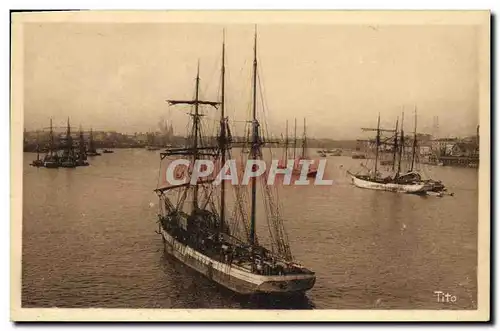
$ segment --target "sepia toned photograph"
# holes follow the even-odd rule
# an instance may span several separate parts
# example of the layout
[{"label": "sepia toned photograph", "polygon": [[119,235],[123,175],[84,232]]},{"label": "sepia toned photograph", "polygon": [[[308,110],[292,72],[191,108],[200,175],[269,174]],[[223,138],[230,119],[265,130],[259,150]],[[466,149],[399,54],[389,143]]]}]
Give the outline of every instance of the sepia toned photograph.
[{"label": "sepia toned photograph", "polygon": [[205,11],[65,11],[11,13],[11,267],[11,320],[26,321],[254,320],[309,321],[350,320],[487,321],[490,317],[490,13],[486,11],[299,12]]}]

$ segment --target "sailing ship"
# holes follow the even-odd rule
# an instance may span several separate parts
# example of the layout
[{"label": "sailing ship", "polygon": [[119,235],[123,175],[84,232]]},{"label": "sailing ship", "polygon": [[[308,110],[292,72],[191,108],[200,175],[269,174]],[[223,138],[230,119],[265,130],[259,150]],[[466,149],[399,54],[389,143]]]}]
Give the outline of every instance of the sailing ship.
[{"label": "sailing ship", "polygon": [[59,167],[59,157],[56,150],[55,149],[54,134],[53,130],[52,119],[50,119],[49,136],[48,150],[43,160],[43,166],[46,168],[50,168],[54,169]]},{"label": "sailing ship", "polygon": [[40,152],[39,139],[39,135],[38,130],[36,134],[36,139],[37,143],[36,148],[37,157],[35,161],[34,159],[30,165],[36,167],[43,167],[44,165],[43,159],[42,161],[40,158]]},{"label": "sailing ship", "polygon": [[[401,173],[401,163],[405,148],[403,124],[401,127],[401,135],[398,140],[398,121],[396,121],[396,129],[380,129],[380,115],[379,113],[378,120],[377,129],[365,128],[362,131],[376,131],[375,148],[375,154],[374,169],[369,171],[368,175],[355,174],[348,171],[354,185],[360,188],[406,193],[420,194],[424,194],[433,188],[432,183],[422,180],[418,173],[413,172],[413,169],[406,173]],[[393,164],[393,173],[383,177],[378,170],[380,147],[382,145],[381,136],[381,132],[388,132],[393,133],[393,149],[394,153]],[[415,152],[415,144],[413,147],[413,155]],[[398,158],[396,161],[396,154]]]},{"label": "sailing ship", "polygon": [[79,149],[75,156],[75,161],[77,166],[87,166],[90,164],[86,161],[87,159],[87,154],[85,143],[83,130],[82,129],[80,125],[79,138]]},{"label": "sailing ship", "polygon": [[[220,205],[214,201],[212,194],[215,187],[212,180],[199,181],[195,184],[189,183],[159,187],[155,190],[159,197],[160,210],[158,218],[159,232],[162,235],[165,251],[186,265],[226,288],[240,294],[266,293],[271,294],[303,294],[314,286],[316,278],[314,273],[295,261],[292,256],[281,217],[274,201],[266,200],[267,207],[271,207],[268,222],[272,240],[270,249],[260,244],[256,233],[257,219],[257,178],[253,177],[251,181],[250,223],[243,207],[243,200],[246,196],[242,186],[235,186],[237,212],[234,217],[228,217],[226,207],[226,188],[224,179],[220,184]],[[162,160],[169,156],[189,155],[193,163],[202,158],[214,158],[224,165],[227,157],[231,157],[232,140],[228,120],[224,111],[225,95],[225,41],[222,46],[221,85],[221,102],[200,100],[199,89],[200,82],[199,63],[196,78],[194,100],[168,100],[170,105],[184,104],[193,107],[191,112],[192,124],[190,137],[191,143],[188,148],[173,148],[160,154]],[[257,80],[257,35],[255,32],[253,70],[253,102],[249,159],[261,159],[263,140],[260,134],[260,125],[256,116]],[[220,130],[217,141],[217,146],[208,146],[202,141],[200,106],[220,107]],[[182,209],[188,194],[192,196],[189,213]],[[271,198],[270,188],[264,184],[263,194]],[[174,193],[179,193],[177,202],[168,197],[169,192]],[[243,228],[243,236],[238,236],[238,229]],[[205,193],[204,199],[200,199],[199,193]]]},{"label": "sailing ship", "polygon": [[93,137],[93,131],[91,127],[89,135],[89,139],[88,148],[86,154],[88,156],[98,156],[102,154],[98,153],[95,147]]},{"label": "sailing ship", "polygon": [[[301,153],[298,159],[296,159],[294,170],[294,173],[299,174],[301,173],[302,169],[302,167],[300,163],[301,160],[307,160],[309,159],[307,151],[307,146],[306,125],[306,120],[304,117],[303,128],[303,132]],[[317,169],[312,164],[307,173],[307,177],[315,177],[317,173]]]},{"label": "sailing ship", "polygon": [[[297,147],[297,140],[296,135],[297,123],[295,118],[294,132],[293,155],[293,159],[294,161],[292,173],[295,175],[300,175],[302,170],[301,160],[307,160],[309,159],[307,151],[306,125],[306,120],[304,117],[304,124],[301,150],[301,154],[297,157],[296,153]],[[286,133],[285,142],[284,159],[278,165],[278,169],[283,169],[287,168],[288,164],[288,120],[286,123]],[[317,173],[317,169],[313,167],[310,167],[307,173],[307,177],[315,177]]]},{"label": "sailing ship", "polygon": [[73,140],[71,134],[71,130],[70,128],[69,117],[67,121],[67,126],[66,135],[64,139],[63,140],[62,146],[63,148],[61,157],[59,159],[60,164],[59,165],[60,167],[69,168],[75,168],[76,166],[76,160],[73,145]]},{"label": "sailing ship", "polygon": [[149,151],[153,151],[160,150],[160,147],[156,146],[156,144],[155,133],[148,133],[147,136],[148,141],[148,145],[146,145],[145,149]]},{"label": "sailing ship", "polygon": [[289,146],[288,127],[288,120],[286,121],[285,130],[284,149],[284,157],[279,163],[277,167],[279,168],[277,169],[285,169],[287,168],[288,154]]}]

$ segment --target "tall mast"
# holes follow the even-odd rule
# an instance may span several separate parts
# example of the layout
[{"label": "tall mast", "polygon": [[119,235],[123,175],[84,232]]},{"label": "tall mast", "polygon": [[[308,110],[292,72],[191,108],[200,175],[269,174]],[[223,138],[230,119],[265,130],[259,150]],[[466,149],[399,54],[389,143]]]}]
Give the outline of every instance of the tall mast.
[{"label": "tall mast", "polygon": [[53,135],[53,131],[52,118],[50,118],[50,123],[49,140],[49,155],[52,156],[53,154],[54,139]]},{"label": "tall mast", "polygon": [[374,177],[372,178],[376,178],[377,177],[378,159],[380,140],[380,114],[379,112],[377,126],[376,145],[376,151],[375,162]]},{"label": "tall mast", "polygon": [[[226,133],[225,108],[225,30],[223,30],[222,56],[221,75],[221,113],[220,122],[221,128],[220,137],[219,144],[220,142],[221,160],[221,167],[223,167],[225,163],[226,159],[226,150],[227,146]],[[221,183],[221,198],[220,215],[221,219],[220,224],[220,229],[222,233],[223,227],[225,219],[225,183],[224,179]]]},{"label": "tall mast", "polygon": [[296,156],[297,139],[296,134],[297,124],[297,120],[295,117],[294,122],[294,142],[293,157],[295,160]]},{"label": "tall mast", "polygon": [[417,141],[417,110],[415,105],[414,112],[415,110],[414,129],[414,136],[412,148],[412,156],[411,167],[410,171],[413,171],[414,167],[416,153]]},{"label": "tall mast", "polygon": [[[193,154],[193,166],[198,157],[198,144],[199,120],[200,116],[199,111],[199,80],[200,82],[199,73],[199,62],[198,60],[197,71],[195,93],[194,113],[193,118],[194,123],[194,127]],[[197,182],[193,188],[193,210],[198,210],[198,187]]]},{"label": "tall mast", "polygon": [[288,120],[286,120],[286,126],[285,143],[285,162],[287,162],[288,156],[288,143],[289,145],[288,136]]},{"label": "tall mast", "polygon": [[37,144],[36,148],[37,154],[37,161],[39,161],[39,133],[37,129],[36,134],[36,138]]},{"label": "tall mast", "polygon": [[71,155],[72,149],[72,144],[70,128],[69,116],[67,119],[67,136],[66,134],[67,154],[68,159]]},{"label": "tall mast", "polygon": [[306,156],[306,118],[304,118],[303,131],[302,149],[302,158],[305,158]]},{"label": "tall mast", "polygon": [[[253,72],[253,100],[252,123],[252,141],[251,158],[256,161],[257,157],[257,153],[259,146],[259,138],[258,125],[256,113],[256,101],[257,93],[256,95],[257,83],[257,33],[255,27],[254,40],[254,49]],[[250,235],[250,243],[253,247],[256,242],[256,181],[256,177],[252,177],[251,180],[252,187],[251,202],[251,212]]]},{"label": "tall mast", "polygon": [[95,152],[95,150],[93,140],[93,130],[91,127],[89,134],[89,151],[91,152]]},{"label": "tall mast", "polygon": [[85,157],[85,147],[83,130],[81,124],[80,126],[79,133],[80,137],[79,146],[79,158],[82,163]]},{"label": "tall mast", "polygon": [[394,137],[393,152],[393,159],[392,168],[393,172],[395,170],[396,160],[398,149],[398,134],[399,136],[398,127],[399,118],[398,116],[396,123],[396,125],[394,133]]},{"label": "tall mast", "polygon": [[[188,114],[193,117],[193,144],[191,147],[175,149],[169,149],[169,151],[161,154],[162,159],[168,155],[192,155],[193,165],[200,155],[207,155],[216,156],[212,153],[210,154],[204,153],[199,151],[199,137],[201,137],[200,128],[200,119],[203,115],[199,113],[199,105],[208,105],[216,108],[221,103],[218,101],[199,100],[199,84],[200,80],[199,73],[199,62],[198,60],[195,91],[195,100],[165,100],[171,105],[185,104],[186,105],[194,105],[194,113]],[[193,210],[198,209],[198,182],[193,187]],[[218,147],[208,147],[202,148],[208,150],[217,149]],[[187,183],[186,186],[192,186]]]},{"label": "tall mast", "polygon": [[398,166],[396,174],[396,177],[398,177],[400,173],[401,169],[402,154],[403,154],[405,146],[404,133],[404,128],[403,130],[404,122],[404,110],[402,113],[401,131],[400,142],[399,155]]}]

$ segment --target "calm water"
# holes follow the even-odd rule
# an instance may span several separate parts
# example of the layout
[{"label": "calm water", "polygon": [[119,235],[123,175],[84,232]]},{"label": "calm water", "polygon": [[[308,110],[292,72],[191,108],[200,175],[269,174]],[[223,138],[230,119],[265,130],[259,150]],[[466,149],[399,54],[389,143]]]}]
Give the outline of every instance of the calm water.
[{"label": "calm water", "polygon": [[[326,177],[334,180],[334,185],[326,187],[286,187],[279,193],[286,218],[285,222],[294,256],[317,274],[317,282],[306,298],[292,302],[258,299],[250,302],[245,298],[237,297],[167,257],[163,253],[161,237],[156,232],[157,197],[152,190],[157,186],[159,153],[142,150],[116,150],[114,154],[104,154],[90,160],[92,166],[73,169],[37,169],[28,165],[36,155],[24,153],[24,183],[22,282],[22,303],[24,307],[106,307],[129,308],[296,308],[337,309],[386,308],[475,309],[477,300],[477,226],[478,174],[476,169],[441,167],[428,167],[424,170],[433,177],[441,179],[456,196],[439,198],[408,195],[359,189],[351,185],[344,171],[360,163],[348,157],[328,157]],[[448,292],[458,298],[454,304],[438,303],[433,291]]]}]

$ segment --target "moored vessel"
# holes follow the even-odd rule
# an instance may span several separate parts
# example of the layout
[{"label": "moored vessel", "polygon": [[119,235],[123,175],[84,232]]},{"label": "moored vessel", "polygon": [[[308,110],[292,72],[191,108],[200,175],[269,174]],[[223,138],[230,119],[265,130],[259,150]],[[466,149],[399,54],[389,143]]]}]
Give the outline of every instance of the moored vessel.
[{"label": "moored vessel", "polygon": [[[249,203],[250,211],[246,210],[246,186],[232,185],[236,198],[234,215],[230,216],[227,209],[225,180],[221,181],[219,189],[213,185],[213,179],[191,181],[192,169],[183,173],[188,177],[184,184],[161,186],[154,191],[159,195],[160,208],[158,218],[159,232],[162,237],[166,253],[215,282],[237,293],[244,294],[264,293],[269,294],[303,294],[314,286],[316,278],[314,273],[293,259],[280,211],[269,189],[262,190],[269,212],[266,216],[270,234],[271,247],[267,248],[259,242],[256,230],[262,216],[257,216],[257,178],[252,177],[250,185],[251,195]],[[162,160],[182,155],[189,156],[193,165],[197,160],[206,159],[214,160],[224,165],[231,156],[231,148],[232,142],[228,119],[225,114],[225,63],[225,46],[223,42],[222,55],[222,64],[221,95],[220,102],[201,100],[199,93],[199,65],[196,77],[195,95],[194,100],[168,100],[170,105],[184,104],[192,106],[191,144],[186,148],[172,148],[160,154]],[[255,160],[262,158],[261,149],[264,143],[261,137],[256,112],[257,66],[257,37],[255,33],[253,72],[253,104],[250,141],[245,144],[249,151],[248,159]],[[220,128],[216,146],[210,146],[201,137],[201,105],[220,109]],[[215,190],[220,195],[218,202],[214,195]],[[186,212],[185,205],[189,195],[190,199]]]},{"label": "moored vessel", "polygon": [[[375,155],[374,166],[367,175],[351,173],[349,170],[348,173],[351,177],[352,182],[356,187],[368,189],[388,191],[401,193],[424,194],[432,188],[432,183],[423,181],[419,176],[415,176],[414,172],[401,173],[401,160],[405,149],[404,140],[404,132],[402,129],[400,138],[398,141],[398,120],[395,129],[380,129],[380,114],[378,115],[377,129],[362,129],[365,131],[376,131],[375,148]],[[388,132],[393,134],[393,158],[392,169],[393,173],[390,173],[384,176],[379,172],[379,149],[382,144],[381,137],[381,132]]]}]

